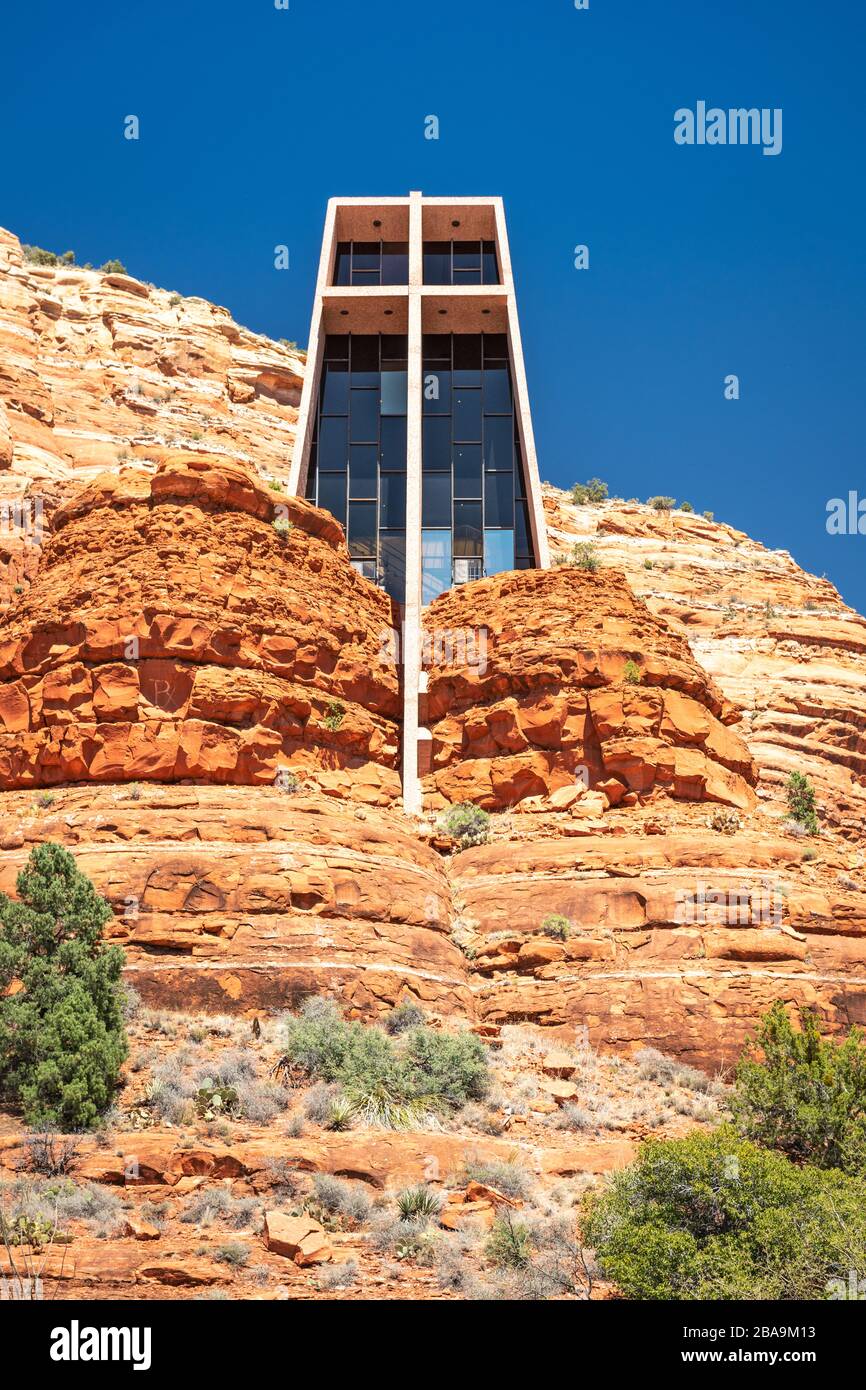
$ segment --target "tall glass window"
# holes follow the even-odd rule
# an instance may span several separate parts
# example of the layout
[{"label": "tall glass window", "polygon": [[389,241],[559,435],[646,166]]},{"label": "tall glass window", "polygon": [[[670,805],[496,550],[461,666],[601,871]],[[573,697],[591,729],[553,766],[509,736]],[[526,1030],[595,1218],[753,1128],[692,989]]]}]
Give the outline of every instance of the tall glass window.
[{"label": "tall glass window", "polygon": [[425,284],[433,285],[500,284],[500,278],[494,241],[454,241],[425,242],[423,246],[423,279]]},{"label": "tall glass window", "polygon": [[408,242],[370,242],[341,242],[337,245],[333,282],[335,286],[365,285],[408,285]]},{"label": "tall glass window", "polygon": [[534,564],[522,461],[505,334],[471,335],[425,335],[423,345],[423,536],[429,537],[431,558],[424,561],[424,602],[429,602],[436,584],[441,584],[446,555],[442,538],[447,534],[448,585]]},{"label": "tall glass window", "polygon": [[407,344],[405,335],[328,335],[325,345],[316,424],[308,477],[306,497],[331,512],[345,528],[352,564],[365,576],[380,584],[399,603],[405,599]]}]

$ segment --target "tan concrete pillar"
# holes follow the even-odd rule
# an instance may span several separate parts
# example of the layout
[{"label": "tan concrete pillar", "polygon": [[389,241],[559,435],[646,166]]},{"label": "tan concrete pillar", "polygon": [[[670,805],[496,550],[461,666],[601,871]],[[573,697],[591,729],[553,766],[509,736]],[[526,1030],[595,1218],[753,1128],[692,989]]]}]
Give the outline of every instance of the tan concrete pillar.
[{"label": "tan concrete pillar", "polygon": [[403,755],[402,772],[404,809],[411,815],[420,811],[422,797],[418,766],[418,705],[422,658],[421,625],[422,594],[421,575],[421,514],[422,390],[422,302],[423,258],[422,195],[413,191],[410,195],[409,231],[409,291],[408,314],[406,571],[405,613],[402,640],[404,696],[403,713]]}]

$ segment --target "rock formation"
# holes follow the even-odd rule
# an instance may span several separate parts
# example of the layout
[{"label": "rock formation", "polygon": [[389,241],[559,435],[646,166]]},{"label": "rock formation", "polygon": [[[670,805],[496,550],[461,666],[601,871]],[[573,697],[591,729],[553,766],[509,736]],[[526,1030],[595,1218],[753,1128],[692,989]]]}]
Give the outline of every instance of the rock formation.
[{"label": "rock formation", "polygon": [[[32,845],[47,837],[67,844],[116,910],[112,934],[127,950],[129,974],[150,1004],[244,1013],[288,1007],[308,992],[332,992],[359,1014],[374,1017],[403,998],[486,1029],[529,1018],[562,1036],[628,1051],[647,1043],[708,1067],[732,1060],[756,1018],[774,998],[815,1003],[830,1030],[866,1018],[865,910],[860,846],[866,791],[866,626],[829,585],[729,528],[697,516],[616,502],[577,508],[551,488],[546,499],[553,550],[565,559],[576,541],[592,542],[600,567],[506,574],[451,590],[429,607],[424,719],[430,735],[425,817],[408,820],[399,809],[402,693],[388,638],[400,622],[387,597],[352,570],[341,529],[327,514],[283,493],[304,362],[298,354],[237,327],[226,311],[122,276],[25,263],[16,238],[0,233],[0,491],[11,518],[0,534],[0,885],[8,893]],[[436,829],[437,811],[464,800],[493,812],[491,843],[461,851]],[[816,783],[823,834],[812,840],[787,824],[783,780],[796,768]]]}]

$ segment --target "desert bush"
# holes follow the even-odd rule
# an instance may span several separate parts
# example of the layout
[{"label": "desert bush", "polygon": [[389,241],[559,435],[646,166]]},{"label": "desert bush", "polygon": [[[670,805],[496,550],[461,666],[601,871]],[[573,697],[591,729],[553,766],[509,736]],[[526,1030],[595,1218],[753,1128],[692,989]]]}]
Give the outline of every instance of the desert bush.
[{"label": "desert bush", "polygon": [[285,1129],[286,1136],[290,1138],[298,1138],[302,1137],[305,1131],[304,1116],[301,1112],[297,1111],[290,1115],[286,1124]]},{"label": "desert bush", "polygon": [[313,1190],[316,1203],[331,1216],[337,1216],[344,1222],[353,1227],[361,1226],[368,1220],[371,1208],[370,1198],[362,1187],[325,1174],[317,1174],[313,1180]]},{"label": "desert bush", "polygon": [[573,1216],[556,1214],[551,1216],[530,1216],[527,1222],[528,1239],[524,1249],[529,1258],[518,1268],[513,1287],[513,1296],[533,1300],[572,1295],[586,1300],[590,1296],[596,1272],[595,1264],[583,1244]]},{"label": "desert bush", "polygon": [[442,1205],[442,1197],[427,1186],[422,1186],[406,1189],[397,1194],[396,1203],[400,1218],[404,1222],[421,1218],[432,1219],[438,1215]]},{"label": "desert bush", "polygon": [[474,1181],[490,1187],[512,1199],[524,1199],[529,1195],[531,1184],[527,1173],[516,1161],[486,1160],[471,1158],[466,1161],[461,1177],[463,1183]]},{"label": "desert bush", "polygon": [[670,511],[676,506],[676,498],[663,495],[656,496],[652,496],[647,499],[647,506],[657,511]]},{"label": "desert bush", "polygon": [[494,1221],[486,1247],[487,1256],[493,1264],[501,1268],[522,1269],[528,1265],[530,1257],[530,1240],[528,1227],[521,1221],[517,1220],[508,1209]]},{"label": "desert bush", "polygon": [[639,684],[641,679],[640,666],[632,659],[628,659],[625,664],[623,672],[623,678],[626,683],[633,684]]},{"label": "desert bush", "polygon": [[42,266],[55,266],[58,262],[57,254],[39,247],[23,243],[22,246],[23,257],[26,263]]},{"label": "desert bush", "polygon": [[704,1093],[714,1093],[719,1089],[715,1081],[697,1069],[666,1056],[655,1049],[648,1048],[639,1050],[635,1057],[640,1079],[653,1081],[663,1085],[676,1085],[688,1090]]},{"label": "desert bush", "polygon": [[393,1036],[398,1035],[410,1029],[424,1025],[426,1021],[426,1016],[424,1012],[418,1005],[411,1003],[404,1003],[394,1008],[387,1013],[383,1021],[387,1032]]},{"label": "desert bush", "polygon": [[194,1114],[209,1120],[232,1117],[243,1117],[254,1123],[266,1124],[285,1109],[286,1099],[284,1089],[272,1082],[257,1080],[255,1057],[235,1049],[212,1055],[203,1066],[200,1060],[208,1055],[205,1049],[190,1048],[154,1068],[150,1100],[153,1107],[161,1117],[175,1124],[188,1123]]},{"label": "desert bush", "polygon": [[109,273],[126,275],[127,271],[123,263],[116,259],[111,259],[100,265],[99,270],[103,273]]},{"label": "desert bush", "polygon": [[593,478],[584,483],[575,483],[571,490],[571,500],[575,505],[597,504],[606,500],[608,496],[608,485],[603,481],[597,478]]},{"label": "desert bush", "polygon": [[578,542],[572,548],[566,562],[581,570],[592,573],[597,572],[600,567],[600,561],[596,547],[592,542]]},{"label": "desert bush", "polygon": [[373,1248],[382,1253],[389,1253],[399,1260],[430,1266],[435,1263],[440,1246],[440,1242],[435,1232],[430,1229],[428,1219],[422,1216],[408,1221],[384,1215],[371,1222],[370,1238]]},{"label": "desert bush", "polygon": [[219,1245],[214,1252],[214,1258],[219,1261],[241,1269],[248,1263],[252,1253],[249,1247],[240,1242],[234,1241]]},{"label": "desert bush", "polygon": [[332,700],[328,702],[327,711],[323,722],[326,728],[333,732],[339,729],[343,721],[345,714],[345,707],[340,701]]},{"label": "desert bush", "polygon": [[599,1127],[599,1121],[593,1113],[585,1108],[574,1104],[568,1104],[559,1109],[554,1119],[555,1127],[559,1129],[576,1132],[592,1129]]},{"label": "desert bush", "polygon": [[455,1109],[470,1100],[482,1098],[488,1084],[487,1050],[474,1034],[437,1032],[421,1026],[393,1038],[377,1027],[343,1020],[333,1001],[308,1001],[307,1005],[287,1024],[285,1061],[313,1078],[338,1085],[363,1120],[389,1128],[404,1128],[424,1122],[442,1110]]},{"label": "desert bush", "polygon": [[8,1218],[14,1221],[20,1219],[62,1229],[71,1221],[83,1222],[98,1236],[105,1237],[115,1234],[120,1228],[122,1209],[119,1196],[109,1188],[89,1183],[79,1183],[66,1177],[55,1179],[19,1179],[10,1184],[0,1185],[3,1208]]},{"label": "desert bush", "polygon": [[293,529],[293,524],[287,517],[277,516],[272,523],[274,532],[283,539],[287,539]]},{"label": "desert bush", "polygon": [[726,1129],[672,1141],[650,1140],[643,1145],[635,1163],[612,1176],[608,1191],[585,1198],[582,1236],[596,1251],[601,1272],[616,1282],[626,1297],[644,1300],[801,1300],[830,1298],[834,1280],[847,1278],[850,1270],[866,1273],[866,1184],[861,1180],[811,1167],[798,1167],[782,1155],[764,1150]]},{"label": "desert bush", "polygon": [[245,1230],[258,1226],[262,1212],[262,1205],[256,1197],[235,1197],[224,1187],[215,1187],[200,1189],[184,1204],[179,1218],[183,1223],[201,1226],[209,1226],[217,1220],[237,1230]]},{"label": "desert bush", "polygon": [[59,1135],[49,1130],[44,1130],[29,1137],[27,1141],[30,1168],[34,1171],[49,1177],[64,1176],[72,1170],[79,1155],[79,1145],[77,1140],[69,1136]]},{"label": "desert bush", "polygon": [[690,513],[694,512],[694,507],[690,502],[686,501],[682,501],[679,505],[679,510],[685,512]]},{"label": "desert bush", "polygon": [[[0,893],[0,1095],[8,1103],[21,1104],[28,1125],[69,1131],[92,1128],[111,1102],[128,1048],[123,1024],[121,974],[125,956],[118,947],[104,945],[103,928],[112,915],[111,907],[76,866],[73,856],[58,844],[46,842],[36,846],[16,880],[17,902]],[[9,993],[14,980],[20,988]]]},{"label": "desert bush", "polygon": [[325,1267],[318,1278],[318,1286],[321,1291],[330,1291],[353,1286],[357,1282],[359,1270],[357,1261],[352,1259]]},{"label": "desert bush", "polygon": [[789,777],[785,787],[790,817],[809,834],[814,835],[818,833],[818,824],[816,806],[815,791],[807,777],[800,772],[792,772]]},{"label": "desert bush", "polygon": [[799,1030],[794,1028],[780,1001],[762,1018],[754,1045],[745,1051],[737,1069],[731,1107],[741,1133],[750,1139],[781,1151],[793,1160],[866,1176],[866,1043],[860,1030],[854,1027],[841,1044],[821,1037],[816,1014],[801,1008]]},{"label": "desert bush", "polygon": [[730,809],[720,807],[714,810],[710,818],[710,826],[715,832],[726,834],[735,834],[741,829],[741,822],[739,816]]},{"label": "desert bush", "polygon": [[440,816],[438,825],[441,832],[457,841],[462,849],[487,843],[490,835],[490,815],[482,809],[469,803],[463,803],[452,806]]},{"label": "desert bush", "polygon": [[542,932],[550,938],[565,941],[571,933],[572,925],[567,917],[556,914],[550,914],[542,921],[541,928]]}]

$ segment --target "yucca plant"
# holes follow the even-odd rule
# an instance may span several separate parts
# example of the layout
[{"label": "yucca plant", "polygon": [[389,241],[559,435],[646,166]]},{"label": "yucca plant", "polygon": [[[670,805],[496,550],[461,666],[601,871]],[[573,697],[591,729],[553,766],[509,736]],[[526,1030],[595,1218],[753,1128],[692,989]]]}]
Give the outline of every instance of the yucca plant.
[{"label": "yucca plant", "polygon": [[429,1187],[422,1185],[417,1187],[405,1189],[398,1194],[396,1201],[401,1221],[405,1222],[420,1219],[432,1220],[438,1215],[442,1205],[442,1198]]}]

